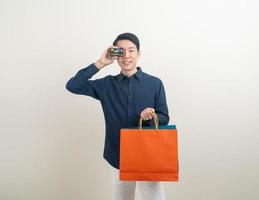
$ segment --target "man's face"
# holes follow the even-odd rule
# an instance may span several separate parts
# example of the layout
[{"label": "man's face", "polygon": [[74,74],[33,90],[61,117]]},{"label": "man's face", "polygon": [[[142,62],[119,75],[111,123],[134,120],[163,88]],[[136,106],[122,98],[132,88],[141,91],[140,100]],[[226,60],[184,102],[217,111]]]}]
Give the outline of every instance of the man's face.
[{"label": "man's face", "polygon": [[140,56],[140,51],[138,51],[136,45],[132,42],[128,40],[119,40],[116,46],[124,49],[125,53],[126,54],[122,57],[118,57],[117,60],[118,63],[122,70],[123,71],[130,71],[134,70],[137,66],[137,61]]}]

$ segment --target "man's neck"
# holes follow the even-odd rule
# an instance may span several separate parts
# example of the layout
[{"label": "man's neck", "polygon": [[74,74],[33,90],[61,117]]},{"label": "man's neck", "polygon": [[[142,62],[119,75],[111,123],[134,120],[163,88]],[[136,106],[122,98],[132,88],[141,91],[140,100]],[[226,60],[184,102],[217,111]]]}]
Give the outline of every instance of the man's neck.
[{"label": "man's neck", "polygon": [[128,77],[130,77],[137,72],[137,68],[132,69],[134,70],[128,71],[122,71],[122,75],[123,74]]}]

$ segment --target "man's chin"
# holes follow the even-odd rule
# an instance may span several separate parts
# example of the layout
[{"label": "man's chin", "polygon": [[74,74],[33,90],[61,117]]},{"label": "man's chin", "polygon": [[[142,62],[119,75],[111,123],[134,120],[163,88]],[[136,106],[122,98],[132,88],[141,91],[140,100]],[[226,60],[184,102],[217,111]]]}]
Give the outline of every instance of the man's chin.
[{"label": "man's chin", "polygon": [[121,70],[122,69],[125,71],[132,71],[135,67],[131,65],[125,65],[121,66]]}]

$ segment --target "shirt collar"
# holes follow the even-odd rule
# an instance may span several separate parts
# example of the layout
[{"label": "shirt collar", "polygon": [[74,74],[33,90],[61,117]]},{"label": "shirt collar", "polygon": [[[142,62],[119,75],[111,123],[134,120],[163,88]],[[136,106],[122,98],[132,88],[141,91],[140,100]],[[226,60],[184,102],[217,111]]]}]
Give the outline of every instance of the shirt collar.
[{"label": "shirt collar", "polygon": [[[139,67],[137,67],[137,72],[130,77],[132,77],[136,78],[139,82],[140,81],[142,77],[143,73],[141,68]],[[120,83],[124,78],[129,78],[121,72],[119,72],[121,73],[117,75],[117,77]]]}]

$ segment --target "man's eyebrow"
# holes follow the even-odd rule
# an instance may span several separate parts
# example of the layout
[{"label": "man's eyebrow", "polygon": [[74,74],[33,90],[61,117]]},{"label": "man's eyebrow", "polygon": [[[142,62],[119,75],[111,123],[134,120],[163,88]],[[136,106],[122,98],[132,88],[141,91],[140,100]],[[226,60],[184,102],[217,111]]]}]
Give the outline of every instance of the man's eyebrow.
[{"label": "man's eyebrow", "polygon": [[129,47],[128,49],[133,49],[131,48],[135,49],[135,47],[131,46],[133,47]]}]

